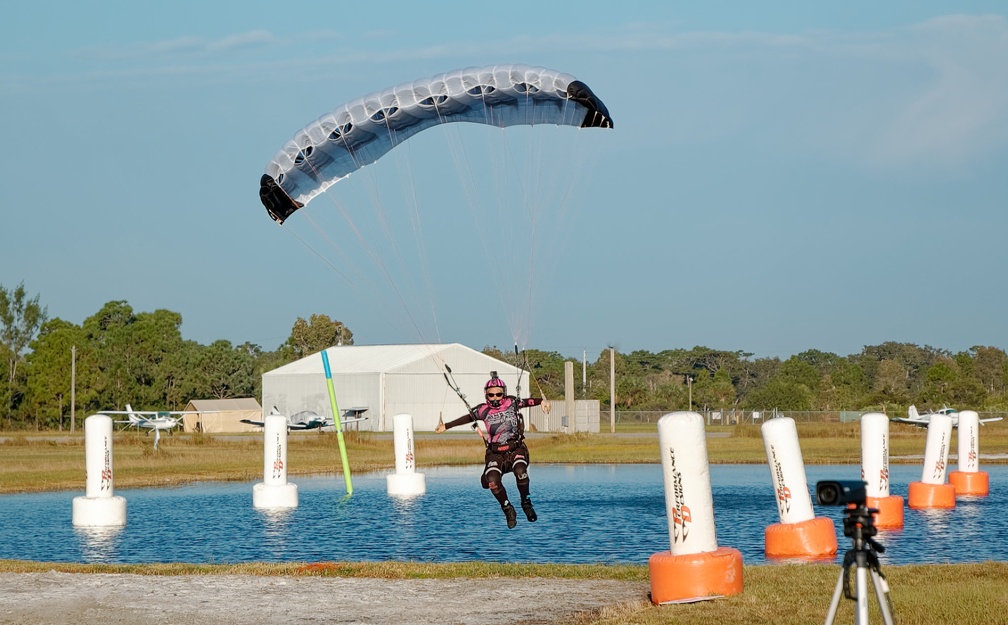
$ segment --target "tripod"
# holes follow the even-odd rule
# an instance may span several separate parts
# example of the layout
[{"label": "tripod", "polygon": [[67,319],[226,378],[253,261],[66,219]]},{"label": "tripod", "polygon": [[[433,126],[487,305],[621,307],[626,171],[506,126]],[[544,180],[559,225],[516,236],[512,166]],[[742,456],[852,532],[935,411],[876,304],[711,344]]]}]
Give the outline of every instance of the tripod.
[{"label": "tripod", "polygon": [[[842,567],[824,625],[833,625],[842,592],[843,596],[856,602],[855,625],[868,625],[868,601],[867,578],[870,572],[875,593],[885,625],[893,625],[892,606],[890,601],[888,584],[881,572],[877,553],[884,553],[884,547],[872,538],[878,532],[873,523],[873,515],[879,510],[866,507],[863,502],[847,508],[844,520],[844,535],[852,539],[853,547],[845,553]],[[851,567],[855,568],[855,594],[851,593],[850,576]]]}]

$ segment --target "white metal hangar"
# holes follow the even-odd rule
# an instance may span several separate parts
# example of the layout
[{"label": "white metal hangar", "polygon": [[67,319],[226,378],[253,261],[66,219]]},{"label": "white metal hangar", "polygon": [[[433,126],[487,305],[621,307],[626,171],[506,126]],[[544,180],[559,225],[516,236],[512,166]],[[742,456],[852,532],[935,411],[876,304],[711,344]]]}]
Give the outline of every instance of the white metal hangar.
[{"label": "white metal hangar", "polygon": [[[446,422],[467,413],[466,406],[444,379],[445,365],[450,368],[455,381],[473,406],[483,401],[483,386],[493,370],[508,383],[508,392],[514,394],[519,371],[516,367],[460,344],[336,346],[326,349],[340,416],[365,416],[366,420],[350,425],[351,430],[392,431],[392,416],[402,413],[412,414],[416,431],[432,431],[441,417]],[[288,417],[305,412],[331,418],[332,414],[321,351],[263,374],[262,383],[262,404],[264,417],[273,410]],[[528,396],[528,375],[522,371],[522,396]]]}]

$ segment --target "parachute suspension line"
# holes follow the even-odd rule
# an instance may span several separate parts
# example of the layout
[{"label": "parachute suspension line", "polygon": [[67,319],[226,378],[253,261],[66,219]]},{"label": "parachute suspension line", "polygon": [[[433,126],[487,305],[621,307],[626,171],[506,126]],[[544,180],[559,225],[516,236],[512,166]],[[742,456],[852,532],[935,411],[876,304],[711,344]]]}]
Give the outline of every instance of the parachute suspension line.
[{"label": "parachute suspension line", "polygon": [[[503,247],[505,251],[509,248],[507,238],[503,242],[491,239],[492,234],[480,218],[481,199],[476,179],[464,141],[458,128],[453,124],[441,124],[460,183],[466,199],[471,218],[475,224],[485,256],[492,265],[489,269],[493,271],[502,265],[498,250]],[[495,289],[501,301],[501,310],[506,311],[510,309],[507,289]],[[489,121],[493,119],[492,108],[484,103],[484,114]],[[498,219],[489,228],[508,222]],[[440,110],[434,105],[440,119],[444,120]],[[512,323],[511,334],[516,334]],[[498,193],[498,197],[502,197],[506,194]],[[489,145],[487,149],[493,152]],[[509,324],[513,321],[508,319]]]},{"label": "parachute suspension line", "polygon": [[[320,259],[323,263],[327,265],[350,285],[355,286],[352,280],[325,256],[316,249],[303,238],[291,229],[289,228],[281,228],[297,240]],[[309,221],[314,223],[309,216]]]},{"label": "parachute suspension line", "polygon": [[[338,210],[355,235],[361,246],[374,264],[379,269],[398,300],[409,322],[418,336],[423,335],[419,325],[396,282],[393,278],[382,257],[367,240],[344,205],[331,193],[324,193],[331,205]],[[319,228],[315,220],[308,216],[309,221],[315,229],[329,244],[332,249],[346,258],[346,254],[340,248],[328,235],[323,228]],[[390,240],[395,248],[395,239],[390,233],[381,207],[380,192],[373,196],[380,221],[383,225]],[[306,159],[315,180],[320,179],[319,173],[310,160]],[[358,157],[343,138],[344,144],[348,152],[356,163]],[[373,173],[369,171],[367,177],[372,184],[372,188],[377,188],[374,178]],[[331,262],[323,257],[323,261],[339,273],[345,276]],[[348,280],[349,285],[355,286],[352,281]],[[361,165],[360,170],[368,169]]]},{"label": "parachute suspension line", "polygon": [[425,240],[423,233],[420,206],[417,194],[415,173],[412,166],[413,160],[410,141],[403,144],[406,155],[405,177],[409,184],[408,187],[407,202],[413,234],[422,275],[427,296],[427,303],[430,308],[434,331],[438,342],[440,343],[440,332],[436,307],[434,300],[434,291],[431,276],[429,261],[423,244]]},{"label": "parachute suspension line", "polygon": [[458,384],[455,380],[450,367],[445,362],[443,374],[447,384],[458,396],[462,400],[473,420],[472,427],[480,437],[488,448],[489,446],[489,436],[484,436],[483,432],[478,426],[477,414],[475,410],[469,403],[466,396],[461,390]]}]

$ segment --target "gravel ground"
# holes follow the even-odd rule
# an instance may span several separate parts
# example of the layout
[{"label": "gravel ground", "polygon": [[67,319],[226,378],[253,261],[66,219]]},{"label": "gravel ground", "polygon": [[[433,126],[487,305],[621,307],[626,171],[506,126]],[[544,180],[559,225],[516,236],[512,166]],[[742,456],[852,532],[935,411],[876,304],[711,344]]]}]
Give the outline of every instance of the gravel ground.
[{"label": "gravel ground", "polygon": [[230,625],[371,624],[444,624],[501,625],[561,623],[579,613],[625,603],[646,602],[648,587],[646,582],[550,579],[446,579],[394,580],[363,578],[329,578],[217,575],[145,576],[125,574],[76,574],[53,572],[41,573],[0,573],[0,625],[77,625],[81,623],[100,623],[104,625]]}]

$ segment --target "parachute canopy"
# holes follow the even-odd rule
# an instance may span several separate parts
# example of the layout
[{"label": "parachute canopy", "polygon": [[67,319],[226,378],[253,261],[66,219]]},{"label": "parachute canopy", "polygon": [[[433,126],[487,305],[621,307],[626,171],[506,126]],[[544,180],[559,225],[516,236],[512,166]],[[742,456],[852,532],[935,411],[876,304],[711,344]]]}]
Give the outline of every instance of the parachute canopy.
[{"label": "parachute canopy", "polygon": [[272,158],[260,180],[260,198],[272,218],[281,224],[293,213],[329,187],[358,169],[376,161],[396,146],[422,130],[438,124],[453,122],[471,122],[500,127],[519,125],[551,124],[581,127],[612,128],[613,124],[607,109],[587,85],[568,74],[544,68],[521,65],[499,65],[458,70],[400,85],[350,101],[305,127]]}]

